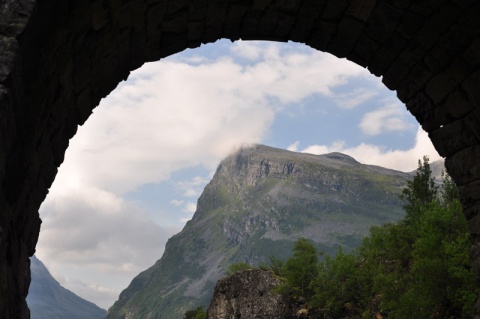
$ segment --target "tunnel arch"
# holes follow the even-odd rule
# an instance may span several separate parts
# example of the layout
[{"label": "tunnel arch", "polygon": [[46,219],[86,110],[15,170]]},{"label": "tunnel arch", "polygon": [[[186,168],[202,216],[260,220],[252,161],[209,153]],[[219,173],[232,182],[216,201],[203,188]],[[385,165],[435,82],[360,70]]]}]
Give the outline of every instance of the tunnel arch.
[{"label": "tunnel arch", "polygon": [[70,138],[76,133],[77,126],[83,124],[102,98],[109,94],[130,72],[146,62],[158,60],[169,55],[221,39],[292,41],[303,43],[315,49],[343,57],[368,69],[373,75],[382,76],[385,86],[394,91],[428,133],[438,152],[445,157],[449,172],[460,187],[465,213],[475,240],[472,255],[476,269],[480,270],[479,212],[480,202],[480,121],[480,3],[472,0],[221,0],[51,0],[3,0],[0,4],[0,232],[1,269],[0,312],[3,318],[23,318],[29,315],[24,300],[28,290],[29,278],[28,256],[34,252],[41,222],[38,216],[38,208],[44,199],[62,161]]}]

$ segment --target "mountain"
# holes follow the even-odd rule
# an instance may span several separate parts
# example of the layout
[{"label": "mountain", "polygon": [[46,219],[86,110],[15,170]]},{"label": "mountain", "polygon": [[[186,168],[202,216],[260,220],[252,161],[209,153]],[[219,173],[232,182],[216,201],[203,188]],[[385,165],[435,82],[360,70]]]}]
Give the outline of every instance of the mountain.
[{"label": "mountain", "polygon": [[120,295],[118,301],[109,309],[107,318],[157,318],[166,319],[181,318],[186,311],[200,305],[208,306],[216,281],[222,277],[227,266],[236,262],[245,262],[257,265],[268,260],[270,254],[285,260],[289,257],[293,243],[299,237],[311,238],[320,250],[330,254],[336,253],[339,244],[347,251],[358,245],[371,226],[399,220],[404,216],[399,195],[412,176],[406,173],[375,166],[361,164],[351,157],[340,153],[321,155],[301,154],[260,145],[241,149],[221,162],[214,176],[198,200],[196,213],[180,233],[168,240],[163,257],[150,268],[138,275]]},{"label": "mountain", "polygon": [[81,298],[63,287],[53,278],[45,266],[39,259],[34,256],[31,259],[31,282],[27,298],[27,302],[31,313],[31,319],[103,319],[106,314],[106,310],[100,308],[94,304]]}]

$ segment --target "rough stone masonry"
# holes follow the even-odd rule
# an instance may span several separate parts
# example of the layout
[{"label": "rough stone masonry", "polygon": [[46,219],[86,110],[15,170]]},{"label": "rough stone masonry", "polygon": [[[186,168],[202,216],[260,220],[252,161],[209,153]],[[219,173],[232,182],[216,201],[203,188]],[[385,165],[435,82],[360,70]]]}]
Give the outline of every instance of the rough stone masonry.
[{"label": "rough stone masonry", "polygon": [[366,68],[375,76],[382,76],[386,87],[397,92],[398,97],[428,133],[439,153],[445,157],[448,171],[460,187],[465,212],[475,242],[471,251],[476,269],[480,271],[480,2],[476,0],[0,0],[0,318],[29,318],[29,312],[25,300],[30,280],[29,257],[34,253],[40,227],[38,208],[48,193],[71,137],[75,135],[77,127],[85,122],[98,103],[135,69],[148,61],[154,61],[175,53],[223,38],[251,40],[294,41],[354,62]]}]

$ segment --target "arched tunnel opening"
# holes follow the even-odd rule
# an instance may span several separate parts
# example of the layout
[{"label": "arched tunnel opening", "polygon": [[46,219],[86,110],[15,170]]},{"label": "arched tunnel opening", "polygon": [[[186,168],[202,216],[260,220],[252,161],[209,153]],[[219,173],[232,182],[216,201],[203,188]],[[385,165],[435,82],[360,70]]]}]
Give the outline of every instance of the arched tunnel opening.
[{"label": "arched tunnel opening", "polygon": [[446,158],[446,168],[460,188],[465,213],[475,242],[471,251],[475,266],[478,270],[478,203],[480,198],[479,165],[476,160],[479,150],[478,100],[479,32],[478,18],[479,5],[472,1],[429,1],[418,3],[407,1],[326,1],[316,2],[296,0],[286,1],[99,1],[90,2],[74,1],[29,2],[5,1],[0,10],[2,54],[0,78],[1,127],[0,180],[0,209],[2,213],[0,240],[2,255],[2,284],[0,310],[4,318],[22,318],[29,314],[24,301],[29,285],[29,256],[34,253],[40,226],[38,211],[54,179],[70,139],[87,119],[96,105],[135,69],[148,61],[154,61],[180,51],[224,38],[229,39],[294,41],[354,62],[383,78],[383,83],[397,95],[428,133],[439,154]]},{"label": "arched tunnel opening", "polygon": [[99,106],[70,142],[64,162],[48,195],[40,210],[42,225],[35,255],[71,290],[107,309],[112,306],[121,290],[127,287],[133,277],[150,266],[161,257],[166,240],[184,227],[196,208],[196,201],[221,160],[243,144],[259,143],[278,148],[317,154],[336,152],[347,153],[363,164],[377,165],[410,173],[417,168],[417,160],[428,154],[432,162],[440,158],[425,133],[392,92],[385,88],[379,79],[352,63],[295,43],[238,41],[233,44],[226,40],[181,53],[151,64],[147,64],[132,73],[127,82],[121,83]]}]

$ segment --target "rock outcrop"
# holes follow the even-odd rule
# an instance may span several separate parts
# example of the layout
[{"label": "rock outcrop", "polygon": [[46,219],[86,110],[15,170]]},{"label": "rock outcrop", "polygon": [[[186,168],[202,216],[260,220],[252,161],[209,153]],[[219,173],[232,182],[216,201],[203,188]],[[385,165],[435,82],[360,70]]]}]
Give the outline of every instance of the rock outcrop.
[{"label": "rock outcrop", "polygon": [[207,312],[207,319],[255,319],[259,318],[266,319],[285,319],[293,317],[292,310],[289,301],[273,290],[280,282],[271,271],[255,269],[236,273],[229,277],[219,280],[215,288],[211,303]]}]

